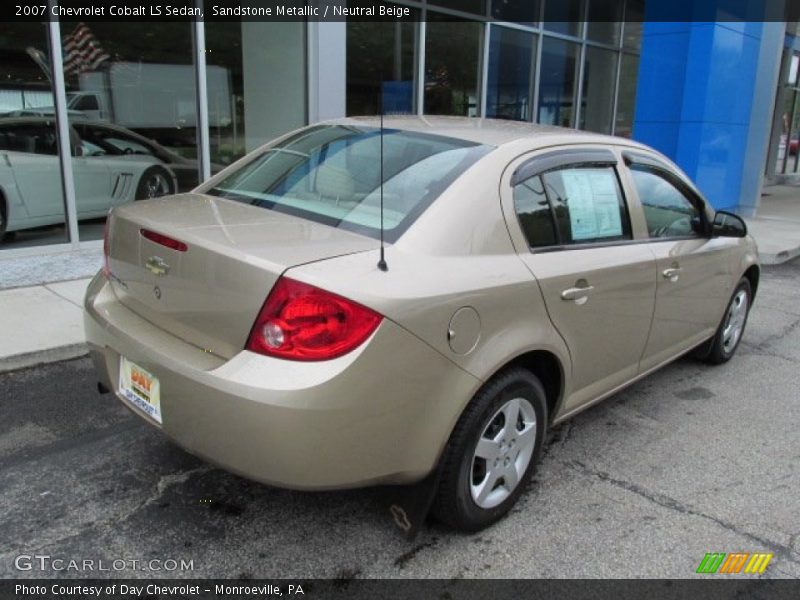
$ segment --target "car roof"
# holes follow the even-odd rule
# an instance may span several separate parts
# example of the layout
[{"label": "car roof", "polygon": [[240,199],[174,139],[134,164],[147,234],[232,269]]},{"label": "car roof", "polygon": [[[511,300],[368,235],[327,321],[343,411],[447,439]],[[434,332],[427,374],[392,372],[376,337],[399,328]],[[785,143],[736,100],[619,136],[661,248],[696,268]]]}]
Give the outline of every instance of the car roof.
[{"label": "car roof", "polygon": [[[383,120],[384,127],[394,129],[419,132],[450,137],[481,144],[500,146],[523,139],[540,140],[543,146],[558,143],[572,144],[579,143],[601,143],[640,146],[636,143],[626,139],[568,128],[508,120],[468,117],[395,115],[386,115]],[[326,121],[327,124],[357,125],[373,127],[380,127],[381,122],[379,116],[351,117]]]}]

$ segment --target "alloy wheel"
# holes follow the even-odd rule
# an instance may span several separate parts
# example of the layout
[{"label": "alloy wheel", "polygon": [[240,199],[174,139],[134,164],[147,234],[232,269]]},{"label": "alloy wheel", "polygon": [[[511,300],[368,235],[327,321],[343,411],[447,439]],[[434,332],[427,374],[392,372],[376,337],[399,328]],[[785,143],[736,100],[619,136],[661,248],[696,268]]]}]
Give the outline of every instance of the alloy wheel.
[{"label": "alloy wheel", "polygon": [[516,488],[528,467],[535,447],[537,431],[536,413],[530,402],[524,398],[519,397],[507,401],[488,421],[478,441],[473,456],[470,483],[470,493],[475,504],[484,509],[496,507],[509,497]]},{"label": "alloy wheel", "polygon": [[723,331],[723,347],[726,353],[730,353],[735,349],[743,331],[745,325],[748,309],[749,301],[747,292],[741,289],[734,297],[729,307]]},{"label": "alloy wheel", "polygon": [[148,177],[145,183],[145,197],[149,199],[159,197],[170,193],[170,189],[169,182],[163,174],[159,173],[154,173]]}]

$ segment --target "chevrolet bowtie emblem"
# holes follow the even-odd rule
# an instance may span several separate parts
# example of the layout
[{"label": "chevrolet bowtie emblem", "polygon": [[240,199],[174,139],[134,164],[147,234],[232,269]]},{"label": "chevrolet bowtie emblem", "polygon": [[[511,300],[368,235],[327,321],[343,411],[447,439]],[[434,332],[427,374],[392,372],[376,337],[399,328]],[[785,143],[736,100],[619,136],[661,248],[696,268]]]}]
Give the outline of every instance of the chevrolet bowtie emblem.
[{"label": "chevrolet bowtie emblem", "polygon": [[148,258],[145,264],[146,268],[152,273],[157,276],[165,276],[169,273],[170,268],[169,264],[160,257],[156,256],[151,256],[153,257]]}]

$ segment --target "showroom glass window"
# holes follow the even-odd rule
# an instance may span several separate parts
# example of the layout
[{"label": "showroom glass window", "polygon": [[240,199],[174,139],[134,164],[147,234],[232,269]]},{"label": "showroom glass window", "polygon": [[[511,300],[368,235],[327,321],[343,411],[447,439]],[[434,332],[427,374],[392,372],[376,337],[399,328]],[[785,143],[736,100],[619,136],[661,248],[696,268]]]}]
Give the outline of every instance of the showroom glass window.
[{"label": "showroom glass window", "polygon": [[[391,22],[348,21],[346,33],[347,37],[347,86],[346,109],[348,116],[380,114],[382,101],[384,114],[412,114],[416,112],[415,77],[417,64],[418,24],[414,22],[397,21]],[[417,16],[419,11],[412,11]]]},{"label": "showroom glass window", "polygon": [[585,55],[580,120],[579,128],[602,133],[611,133],[613,116],[614,84],[616,73],[618,53],[613,51],[591,46],[587,46]]},{"label": "showroom glass window", "polygon": [[494,19],[532,26],[536,25],[540,18],[541,0],[492,0],[491,9],[491,15]]},{"label": "showroom glass window", "polygon": [[46,27],[38,23],[4,23],[0,41],[0,250],[68,242],[64,197],[58,155],[58,145],[53,92],[51,84],[51,55]]},{"label": "showroom glass window", "polygon": [[461,19],[439,13],[429,12],[426,30],[426,48],[424,112],[428,114],[471,116],[479,116],[479,99],[480,49],[483,32],[483,25],[477,22]]},{"label": "showroom glass window", "polygon": [[492,118],[500,118],[518,120],[529,120],[532,112],[532,88],[536,35],[523,31],[500,26],[493,26],[491,30],[487,85],[486,116]]},{"label": "showroom glass window", "polygon": [[587,37],[589,40],[610,45],[618,45],[621,27],[623,3],[618,0],[589,0],[587,11]]},{"label": "showroom glass window", "polygon": [[[77,216],[81,240],[101,239],[103,235],[105,216],[110,208],[131,202],[188,190],[197,185],[197,108],[191,24],[176,22],[151,22],[137,26],[128,22],[105,22],[79,23],[65,22],[61,24],[63,60]],[[207,77],[209,88],[229,97],[229,76],[209,66]],[[230,117],[230,106],[217,113],[209,112],[210,125],[214,127]]]},{"label": "showroom glass window", "polygon": [[543,43],[540,75],[539,92],[538,122],[546,124],[568,127],[574,126],[574,116],[575,98],[577,91],[577,68],[580,49],[578,44],[555,38],[545,38]]},{"label": "showroom glass window", "polygon": [[353,21],[347,23],[347,65],[346,110],[348,115],[377,114],[382,87],[388,113],[412,113],[437,115],[482,116],[571,127],[631,137],[635,114],[636,90],[645,0],[503,0],[472,0],[464,2],[453,0],[424,0],[413,7],[417,19],[425,15],[425,27],[409,23],[372,23],[366,25]]},{"label": "showroom glass window", "polygon": [[[306,43],[306,24],[297,21],[273,22],[252,20],[237,22],[209,21],[205,24],[210,153],[212,174],[253,150],[276,137],[306,124],[307,102]],[[214,2],[208,1],[205,10],[211,12]]]},{"label": "showroom glass window", "polygon": [[575,36],[579,36],[582,28],[583,14],[583,0],[545,0],[544,17],[543,27],[547,30],[566,35]]}]

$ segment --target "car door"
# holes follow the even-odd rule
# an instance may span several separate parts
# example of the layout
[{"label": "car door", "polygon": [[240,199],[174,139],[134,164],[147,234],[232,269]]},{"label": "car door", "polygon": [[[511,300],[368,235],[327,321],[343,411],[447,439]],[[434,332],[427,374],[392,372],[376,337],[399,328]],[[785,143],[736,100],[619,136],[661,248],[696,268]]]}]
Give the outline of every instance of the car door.
[{"label": "car door", "polygon": [[78,215],[82,218],[104,214],[113,204],[112,191],[112,174],[108,164],[107,150],[101,146],[80,135],[79,128],[71,127],[70,132],[71,137],[73,174],[75,188],[76,204]]},{"label": "car door", "polygon": [[642,359],[641,370],[646,371],[690,349],[714,334],[732,289],[728,253],[732,244],[726,238],[711,238],[710,218],[711,214],[705,202],[677,172],[655,157],[645,154],[627,152],[624,156],[632,187],[642,208],[650,241],[649,246],[655,256],[658,275],[654,316],[650,334]]},{"label": "car door", "polygon": [[656,283],[654,258],[646,243],[638,243],[634,231],[641,235],[641,222],[632,222],[618,174],[618,154],[607,149],[597,148],[575,149],[542,152],[518,164],[510,181],[514,213],[527,245],[519,254],[538,282],[550,319],[569,349],[572,365],[565,397],[565,410],[570,411],[614,389],[637,375],[640,359],[646,344],[653,312]]},{"label": "car door", "polygon": [[0,129],[4,151],[3,161],[12,171],[19,195],[24,203],[27,214],[32,218],[60,216],[64,215],[64,204],[57,151],[55,126],[53,122],[43,120],[3,125]]}]

